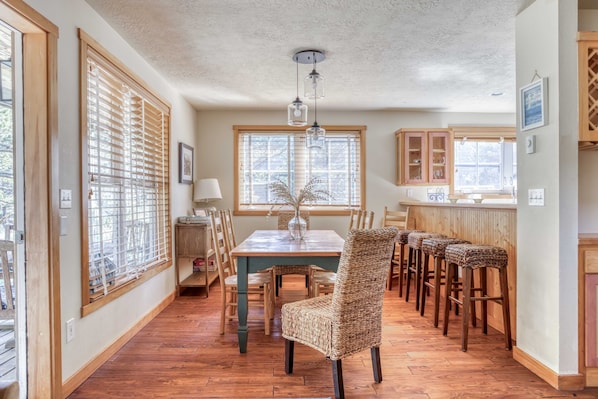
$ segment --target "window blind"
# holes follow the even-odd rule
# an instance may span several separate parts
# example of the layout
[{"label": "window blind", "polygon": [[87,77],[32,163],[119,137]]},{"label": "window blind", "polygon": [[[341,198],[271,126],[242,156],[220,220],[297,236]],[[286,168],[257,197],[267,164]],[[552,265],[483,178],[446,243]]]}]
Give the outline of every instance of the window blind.
[{"label": "window blind", "polygon": [[306,149],[305,131],[281,130],[238,130],[236,134],[238,174],[237,184],[238,200],[238,211],[251,211],[268,210],[282,204],[270,191],[270,184],[278,179],[288,184],[294,192],[298,192],[310,179],[315,177],[321,182],[319,188],[327,190],[332,196],[328,199],[305,205],[312,211],[342,211],[352,208],[362,208],[363,179],[362,162],[363,131],[359,130],[343,130],[327,131],[324,148],[320,149]]},{"label": "window blind", "polygon": [[113,291],[140,277],[150,269],[171,261],[170,247],[171,235],[169,203],[169,107],[153,95],[136,80],[87,43],[83,43],[86,49],[82,65],[86,67],[85,97],[82,102],[86,122],[83,128],[84,161],[82,165],[87,197],[86,216],[82,219],[87,222],[87,227],[83,233],[84,250],[83,279],[84,304],[106,297]]}]

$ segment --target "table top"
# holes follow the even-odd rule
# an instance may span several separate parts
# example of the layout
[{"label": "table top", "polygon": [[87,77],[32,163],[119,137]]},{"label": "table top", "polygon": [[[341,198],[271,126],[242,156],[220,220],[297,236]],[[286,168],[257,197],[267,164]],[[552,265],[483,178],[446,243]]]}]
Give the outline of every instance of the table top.
[{"label": "table top", "polygon": [[325,256],[338,257],[342,252],[344,241],[334,230],[307,230],[303,240],[295,240],[291,238],[290,233],[286,230],[256,230],[244,241],[231,251],[232,257],[247,256],[274,257],[285,256]]}]

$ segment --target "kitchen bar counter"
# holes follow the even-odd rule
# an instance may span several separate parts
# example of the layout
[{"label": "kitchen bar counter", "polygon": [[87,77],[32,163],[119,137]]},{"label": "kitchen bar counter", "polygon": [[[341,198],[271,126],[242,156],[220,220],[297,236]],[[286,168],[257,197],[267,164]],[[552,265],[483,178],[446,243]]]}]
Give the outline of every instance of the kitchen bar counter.
[{"label": "kitchen bar counter", "polygon": [[[450,237],[456,237],[467,240],[475,244],[481,244],[498,246],[506,249],[509,259],[508,272],[510,308],[512,335],[516,340],[516,283],[517,277],[516,240],[516,204],[498,203],[440,203],[409,201],[410,202],[399,202],[402,207],[409,207],[410,228],[444,234]],[[502,311],[501,306],[490,302],[488,306],[488,321],[490,325],[498,330],[503,332]],[[490,293],[499,292],[498,275],[491,271],[488,277],[488,285]]]}]

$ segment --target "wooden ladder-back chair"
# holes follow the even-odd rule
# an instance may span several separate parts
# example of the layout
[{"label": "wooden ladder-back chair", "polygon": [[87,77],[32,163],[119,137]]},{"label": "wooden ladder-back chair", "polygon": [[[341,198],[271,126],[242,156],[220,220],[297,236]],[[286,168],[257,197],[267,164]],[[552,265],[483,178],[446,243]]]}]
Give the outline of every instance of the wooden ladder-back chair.
[{"label": "wooden ladder-back chair", "polygon": [[[311,265],[274,265],[272,269],[275,277],[276,284],[275,291],[275,295],[278,296],[278,291],[279,287],[282,287],[282,276],[292,274],[301,275],[305,275],[306,282],[306,286],[309,290],[309,280]],[[278,212],[278,218],[277,222],[278,230],[288,230],[288,223],[295,215],[295,211],[288,211],[282,210]],[[306,213],[301,213],[301,217],[306,221],[306,228],[309,229],[310,225],[309,213],[305,212]]]},{"label": "wooden ladder-back chair", "polygon": [[[316,268],[312,268],[310,275],[310,288],[309,297],[315,297],[321,294],[329,294],[333,292],[336,279],[336,273],[331,271]],[[359,209],[352,209],[351,211],[350,222],[348,231],[359,229],[371,229],[373,225],[374,215],[375,215],[374,211],[363,210]]]},{"label": "wooden ladder-back chair", "polygon": [[365,210],[357,209],[351,209],[350,219],[349,230],[358,229],[371,229],[373,225],[374,216],[374,212]]},{"label": "wooden ladder-back chair", "polygon": [[[398,277],[399,289],[399,297],[402,293],[403,276],[406,269],[406,258],[404,248],[397,243],[395,243],[395,248],[387,281],[387,289],[392,290],[393,279]],[[409,222],[409,207],[404,211],[390,211],[385,205],[382,223],[383,227],[393,226],[400,230],[406,230]]]},{"label": "wooden ladder-back chair", "polygon": [[[211,226],[216,262],[218,268],[221,291],[221,311],[220,334],[224,334],[224,330],[225,320],[232,320],[236,318],[238,305],[237,301],[238,297],[237,292],[237,277],[235,264],[230,257],[229,252],[226,229],[222,222],[225,218],[225,212],[221,211],[211,214]],[[272,275],[270,271],[267,273],[250,273],[248,276],[248,301],[255,304],[263,307],[263,316],[258,319],[263,319],[265,334],[270,336],[270,320],[273,316],[273,306]],[[247,319],[256,319],[254,316]]]},{"label": "wooden ladder-back chair", "polygon": [[285,339],[285,372],[290,375],[293,370],[294,343],[299,342],[321,352],[332,361],[332,371],[336,399],[344,398],[344,394],[341,359],[367,349],[371,351],[374,379],[378,383],[382,381],[381,365],[379,348],[381,344],[382,332],[382,308],[387,274],[393,251],[397,228],[392,227],[367,230],[353,230],[348,232],[339,263],[336,284],[332,295],[321,296],[282,305],[282,334]]}]

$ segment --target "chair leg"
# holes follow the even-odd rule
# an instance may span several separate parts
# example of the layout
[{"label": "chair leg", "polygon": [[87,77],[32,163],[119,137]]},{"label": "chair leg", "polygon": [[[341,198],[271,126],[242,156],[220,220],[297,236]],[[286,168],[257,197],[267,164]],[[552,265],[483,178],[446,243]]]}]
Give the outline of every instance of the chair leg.
[{"label": "chair leg", "polygon": [[422,252],[422,256],[424,256],[423,267],[422,266],[421,287],[420,310],[420,315],[424,317],[425,310],[426,294],[427,290],[426,287],[426,283],[428,283],[429,265],[429,255]]},{"label": "chair leg", "polygon": [[382,380],[382,374],[379,347],[372,347],[371,350],[372,368],[373,366],[374,379],[376,383],[380,383]]},{"label": "chair leg", "polygon": [[[479,268],[480,277],[480,281],[481,293],[482,297],[487,297],[488,293],[487,292],[487,272],[486,268]],[[488,300],[482,300],[481,306],[482,330],[483,334],[487,334],[487,310]]]},{"label": "chair leg", "polygon": [[294,348],[294,341],[286,339],[285,340],[285,373],[290,375],[293,371]]},{"label": "chair leg", "polygon": [[265,335],[270,335],[270,327],[271,301],[269,283],[265,283],[263,289],[263,312]]},{"label": "chair leg", "polygon": [[281,281],[282,276],[280,275],[275,275],[275,279],[274,283],[275,287],[275,296],[278,297],[279,293],[279,281]]},{"label": "chair leg", "polygon": [[[435,292],[434,305],[434,327],[438,327],[439,319],[439,315],[441,288],[441,265],[442,259],[439,257],[434,257],[434,288]],[[445,283],[445,287],[450,287],[450,284]]]},{"label": "chair leg", "polygon": [[408,302],[409,298],[410,285],[411,275],[411,271],[410,269],[413,262],[414,252],[414,250],[410,247],[409,246],[408,253],[408,260],[406,268],[406,278],[405,297],[405,301]]},{"label": "chair leg", "polygon": [[398,244],[400,245],[399,254],[399,275],[398,280],[399,290],[398,294],[401,298],[403,294],[403,289],[404,267],[404,244]]},{"label": "chair leg", "polygon": [[342,371],[341,360],[332,360],[332,368],[334,384],[335,395],[335,399],[344,399],[344,388],[342,375]]},{"label": "chair leg", "polygon": [[[453,294],[452,286],[453,282],[453,277],[456,273],[456,265],[451,263],[447,262],[446,269],[446,281],[447,283],[446,287],[445,304],[444,308],[443,331],[443,335],[446,336],[448,332],[448,326],[450,310],[450,306],[451,302],[450,298]],[[455,304],[456,308],[458,306]]]},{"label": "chair leg", "polygon": [[416,264],[415,269],[415,276],[414,280],[415,286],[415,310],[418,311],[419,309],[420,302],[419,302],[422,289],[421,283],[422,275],[422,253],[421,249],[415,250],[415,259]]},{"label": "chair leg", "polygon": [[510,309],[508,287],[508,282],[507,271],[508,270],[504,269],[499,271],[502,301],[503,319],[505,334],[505,342],[507,351],[512,349],[511,329],[510,318]]},{"label": "chair leg", "polygon": [[461,349],[463,352],[467,351],[468,339],[469,317],[470,317],[471,293],[473,269],[469,267],[463,269],[463,310],[462,323],[461,342],[462,346]]}]

